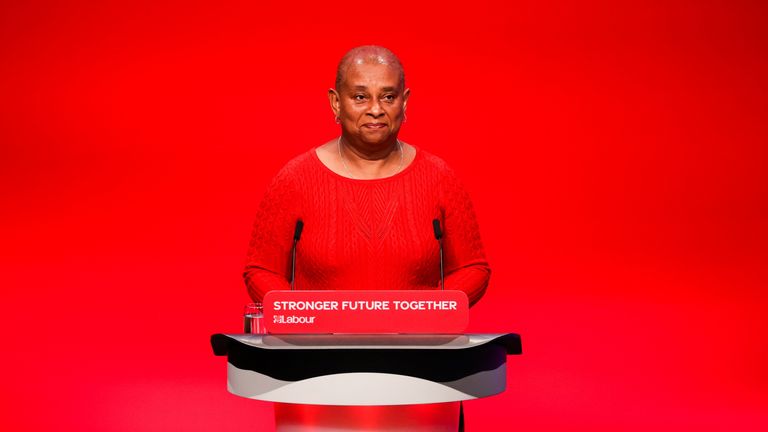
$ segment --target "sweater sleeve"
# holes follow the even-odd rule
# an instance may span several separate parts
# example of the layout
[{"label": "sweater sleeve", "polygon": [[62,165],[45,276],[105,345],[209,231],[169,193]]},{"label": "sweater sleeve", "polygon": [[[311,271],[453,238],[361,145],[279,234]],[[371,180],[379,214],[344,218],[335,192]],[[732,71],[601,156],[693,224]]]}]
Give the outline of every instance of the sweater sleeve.
[{"label": "sweater sleeve", "polygon": [[470,306],[478,302],[487,289],[490,277],[490,268],[486,259],[475,212],[470,198],[463,185],[453,171],[446,167],[446,175],[441,183],[442,205],[444,233],[445,284],[446,288],[464,291],[468,295]]},{"label": "sweater sleeve", "polygon": [[249,245],[244,274],[245,283],[250,297],[255,301],[261,302],[268,291],[290,289],[289,279],[290,267],[290,256],[292,245],[293,233],[298,216],[299,198],[296,192],[295,182],[293,169],[288,164],[276,176],[271,182],[258,208]]}]

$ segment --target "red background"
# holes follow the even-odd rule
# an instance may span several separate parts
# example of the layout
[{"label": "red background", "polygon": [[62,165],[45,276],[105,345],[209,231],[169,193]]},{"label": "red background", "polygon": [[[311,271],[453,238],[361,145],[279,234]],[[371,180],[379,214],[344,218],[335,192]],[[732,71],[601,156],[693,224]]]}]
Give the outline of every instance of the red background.
[{"label": "red background", "polygon": [[412,94],[402,138],[446,159],[464,179],[474,199],[494,275],[487,295],[472,312],[470,331],[522,333],[525,355],[510,358],[507,393],[467,404],[469,430],[571,431],[698,430],[765,430],[768,425],[768,296],[768,126],[768,8],[760,1],[476,1],[452,6],[448,3],[270,2],[3,2],[0,8],[0,218],[3,346],[0,416],[4,430],[152,431],[271,430],[270,405],[230,396],[225,389],[225,360],[212,355],[207,339],[214,332],[238,332],[246,293],[240,276],[252,218],[268,180],[291,157],[338,135],[326,98],[337,60],[351,46],[373,42],[389,47],[402,57]]}]

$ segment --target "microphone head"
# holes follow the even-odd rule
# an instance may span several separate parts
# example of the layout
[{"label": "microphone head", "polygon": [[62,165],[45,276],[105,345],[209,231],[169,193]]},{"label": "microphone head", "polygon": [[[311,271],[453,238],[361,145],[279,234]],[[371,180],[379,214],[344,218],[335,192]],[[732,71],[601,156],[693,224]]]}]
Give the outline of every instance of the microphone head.
[{"label": "microphone head", "polygon": [[442,233],[440,225],[440,221],[438,219],[434,219],[432,222],[434,233],[436,239],[439,240],[442,238]]},{"label": "microphone head", "polygon": [[295,241],[299,241],[302,233],[303,227],[304,226],[303,221],[299,219],[296,223],[294,235],[294,239]]}]

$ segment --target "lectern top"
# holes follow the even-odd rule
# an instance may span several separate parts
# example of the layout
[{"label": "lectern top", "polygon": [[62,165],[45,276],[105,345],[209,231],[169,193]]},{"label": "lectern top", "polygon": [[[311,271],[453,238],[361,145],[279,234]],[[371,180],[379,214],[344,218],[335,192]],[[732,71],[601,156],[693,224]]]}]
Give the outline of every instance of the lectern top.
[{"label": "lectern top", "polygon": [[211,341],[216,355],[227,355],[229,342],[234,341],[260,349],[276,349],[283,350],[300,349],[304,350],[319,349],[323,350],[332,349],[415,349],[446,350],[467,349],[490,343],[504,347],[509,355],[522,353],[520,335],[511,334],[473,334],[451,335],[410,335],[378,334],[362,335],[358,334],[312,335],[285,335],[219,334],[213,335]]}]

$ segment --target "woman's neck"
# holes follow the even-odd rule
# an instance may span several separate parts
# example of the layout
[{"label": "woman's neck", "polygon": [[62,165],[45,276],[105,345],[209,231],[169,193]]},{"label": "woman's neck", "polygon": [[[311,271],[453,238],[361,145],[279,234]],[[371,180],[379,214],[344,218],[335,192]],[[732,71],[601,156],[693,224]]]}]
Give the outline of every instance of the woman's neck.
[{"label": "woman's neck", "polygon": [[339,161],[343,169],[342,175],[357,179],[374,179],[392,176],[402,170],[404,165],[404,149],[401,143],[396,139],[390,144],[377,148],[361,145],[342,136],[337,141]]}]

